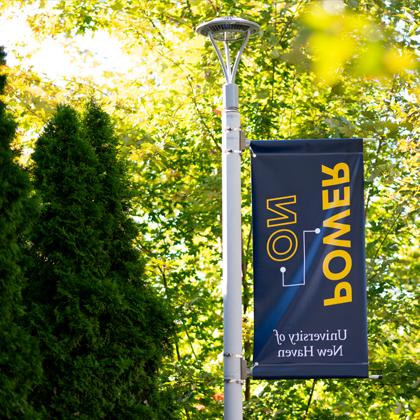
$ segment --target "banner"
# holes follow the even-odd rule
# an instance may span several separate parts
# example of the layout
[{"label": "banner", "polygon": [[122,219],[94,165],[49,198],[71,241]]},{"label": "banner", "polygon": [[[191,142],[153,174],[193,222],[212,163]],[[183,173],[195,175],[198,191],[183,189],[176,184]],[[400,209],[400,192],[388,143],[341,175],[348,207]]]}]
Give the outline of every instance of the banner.
[{"label": "banner", "polygon": [[368,377],[367,344],[366,291],[364,247],[363,154],[363,139],[327,139],[321,140],[251,141],[254,266],[254,360],[253,377],[262,379],[293,378]]}]

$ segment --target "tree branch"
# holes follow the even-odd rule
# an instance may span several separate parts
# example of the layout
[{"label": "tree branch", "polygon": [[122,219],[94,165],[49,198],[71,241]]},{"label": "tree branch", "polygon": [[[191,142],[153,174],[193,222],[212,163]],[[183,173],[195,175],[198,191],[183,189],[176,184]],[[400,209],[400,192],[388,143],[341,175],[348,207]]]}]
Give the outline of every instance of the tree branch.
[{"label": "tree branch", "polygon": [[303,419],[304,420],[306,419],[309,411],[313,396],[315,387],[317,380],[318,379],[313,379],[313,381],[310,393],[309,398],[307,405],[306,410],[304,414]]}]

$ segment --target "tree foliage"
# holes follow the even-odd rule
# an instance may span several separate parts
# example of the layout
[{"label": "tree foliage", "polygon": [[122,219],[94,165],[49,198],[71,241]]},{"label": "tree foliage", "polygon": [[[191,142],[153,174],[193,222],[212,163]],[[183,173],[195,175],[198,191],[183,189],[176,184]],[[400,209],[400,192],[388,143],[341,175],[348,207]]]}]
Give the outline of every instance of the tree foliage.
[{"label": "tree foliage", "polygon": [[143,280],[143,264],[133,243],[136,238],[137,230],[128,213],[127,190],[124,167],[116,158],[116,142],[108,116],[93,101],[88,107],[83,119],[69,106],[60,106],[40,138],[33,156],[35,186],[42,205],[41,216],[34,230],[33,245],[36,258],[32,272],[31,284],[26,297],[30,306],[34,333],[41,339],[45,380],[35,391],[33,398],[49,416],[64,418],[79,416],[83,418],[159,418],[170,415],[171,406],[159,390],[156,375],[162,357],[170,339],[171,321],[164,304]]},{"label": "tree foliage", "polygon": [[[0,411],[3,418],[37,418],[37,412],[30,403],[28,397],[33,387],[40,381],[41,373],[40,355],[36,340],[30,336],[25,327],[25,310],[22,298],[22,293],[26,285],[25,270],[25,257],[28,245],[28,232],[31,225],[28,221],[35,215],[35,204],[30,195],[30,187],[28,175],[16,162],[17,154],[11,147],[16,127],[12,118],[6,111],[5,104],[0,100]],[[3,71],[5,60],[4,50],[0,46],[0,94],[3,94],[6,81],[6,77]]]},{"label": "tree foliage", "polygon": [[[245,52],[238,76],[243,127],[250,139],[320,138],[357,136],[376,139],[365,144],[367,237],[366,249],[367,259],[370,363],[372,371],[383,375],[382,381],[247,381],[245,410],[247,418],[371,418],[405,418],[414,416],[417,374],[414,351],[416,316],[415,307],[418,266],[417,212],[418,178],[416,170],[418,126],[418,76],[414,53],[418,45],[418,11],[415,2],[359,0],[342,2],[292,1],[140,1],[123,2],[116,0],[105,2],[71,0],[40,5],[28,18],[37,37],[90,35],[98,31],[106,31],[119,40],[133,65],[95,78],[71,78],[59,86],[27,72],[26,77],[35,81],[30,87],[23,85],[22,69],[25,63],[11,71],[10,103],[23,127],[38,127],[40,116],[48,115],[57,95],[72,97],[75,104],[95,90],[111,113],[121,139],[120,153],[130,159],[132,179],[136,186],[135,210],[140,230],[139,244],[147,259],[145,270],[149,282],[162,291],[175,309],[178,333],[174,346],[174,358],[166,359],[163,379],[178,383],[180,404],[185,418],[219,418],[222,411],[222,342],[220,242],[220,102],[221,72],[210,44],[193,32],[197,25],[216,16],[234,15],[254,20],[262,26],[261,36],[252,39]],[[249,158],[244,154],[243,174],[244,316],[244,346],[247,360],[251,359],[252,337],[252,270],[251,266]],[[343,5],[344,9],[337,11],[319,8],[324,3]],[[33,110],[33,116],[21,112],[28,107]]]}]

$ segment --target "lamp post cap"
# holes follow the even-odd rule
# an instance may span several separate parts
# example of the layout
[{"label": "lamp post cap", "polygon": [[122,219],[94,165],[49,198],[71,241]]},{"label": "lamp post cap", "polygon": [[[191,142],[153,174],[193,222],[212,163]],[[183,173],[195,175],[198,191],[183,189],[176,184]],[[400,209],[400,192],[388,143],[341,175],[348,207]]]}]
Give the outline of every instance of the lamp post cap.
[{"label": "lamp post cap", "polygon": [[240,40],[244,38],[249,30],[252,36],[260,31],[260,27],[257,23],[244,19],[236,17],[220,17],[201,24],[196,28],[196,32],[204,36],[208,36],[210,32],[215,40],[231,42]]}]

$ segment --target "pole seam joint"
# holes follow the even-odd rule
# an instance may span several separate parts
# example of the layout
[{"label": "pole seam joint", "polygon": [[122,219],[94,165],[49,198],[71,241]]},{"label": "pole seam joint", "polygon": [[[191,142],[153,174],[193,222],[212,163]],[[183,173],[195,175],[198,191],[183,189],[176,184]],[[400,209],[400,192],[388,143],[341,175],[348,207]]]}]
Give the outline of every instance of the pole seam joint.
[{"label": "pole seam joint", "polygon": [[231,357],[238,358],[242,359],[243,357],[243,355],[242,354],[238,354],[226,352],[222,354],[224,355],[222,356],[227,357]]},{"label": "pole seam joint", "polygon": [[242,385],[244,384],[244,380],[240,379],[230,378],[224,378],[224,382],[227,383],[236,383]]}]

